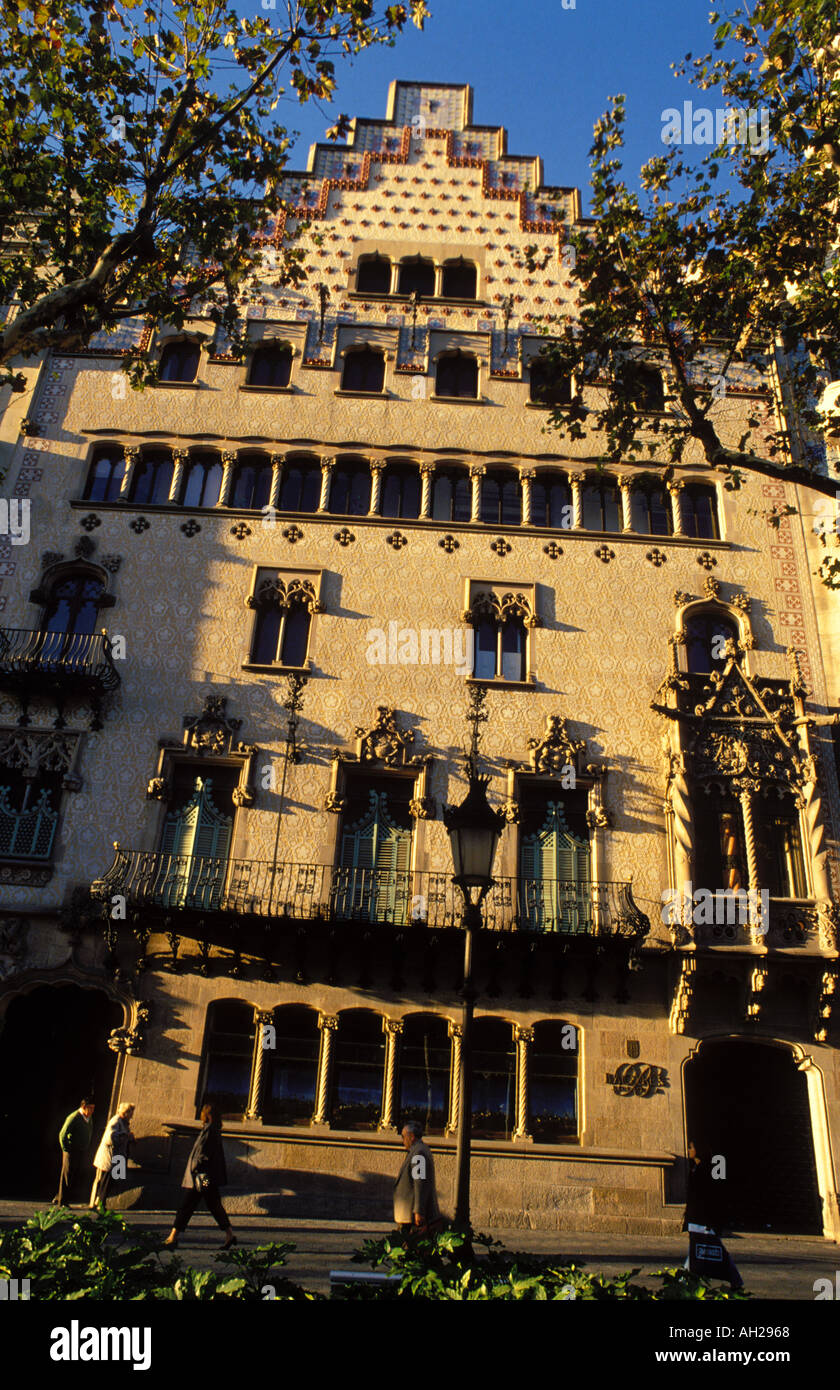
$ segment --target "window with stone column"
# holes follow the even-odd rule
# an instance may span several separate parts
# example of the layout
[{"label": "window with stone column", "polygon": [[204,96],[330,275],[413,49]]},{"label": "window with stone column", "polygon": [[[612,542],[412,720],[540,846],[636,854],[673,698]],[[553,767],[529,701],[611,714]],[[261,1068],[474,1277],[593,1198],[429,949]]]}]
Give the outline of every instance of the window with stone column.
[{"label": "window with stone column", "polygon": [[536,610],[535,585],[504,586],[468,580],[466,586],[467,605],[461,619],[472,628],[474,645],[472,678],[476,680],[532,684],[534,680],[533,630],[540,625]]},{"label": "window with stone column", "polygon": [[283,464],[279,503],[279,509],[283,512],[300,512],[313,513],[318,511],[322,487],[322,472],[320,463],[309,458],[298,458],[290,455]]},{"label": "window with stone column", "polygon": [[196,1104],[196,1117],[204,1104],[213,1104],[223,1120],[241,1122],[248,1108],[256,1027],[254,1005],[241,1000],[213,1000],[208,1007]]},{"label": "window with stone column", "polygon": [[333,1129],[352,1130],[376,1130],[381,1114],[384,1075],[385,1043],[382,1015],[367,1009],[350,1009],[341,1011],[334,1046],[331,1085],[330,1124]]},{"label": "window with stone column", "polygon": [[269,504],[272,486],[273,470],[270,460],[263,454],[239,454],[237,459],[226,504],[232,508],[252,510],[262,510]]},{"label": "window with stone column", "polygon": [[481,1017],[474,1020],[472,1042],[473,1077],[472,1094],[472,1128],[474,1137],[504,1140],[511,1139],[516,1124],[517,1070],[516,1046],[511,1023],[501,1018]]},{"label": "window with stone column", "polygon": [[398,1129],[409,1120],[418,1120],[427,1135],[444,1133],[449,1113],[450,1097],[451,1046],[448,1020],[435,1014],[412,1014],[403,1019],[397,1074],[399,1079]]},{"label": "window with stone column", "polygon": [[126,471],[126,458],[122,445],[110,444],[96,448],[91,464],[83,499],[92,502],[107,502],[120,500]]},{"label": "window with stone column", "polygon": [[174,460],[170,450],[144,450],[133,472],[130,488],[130,501],[137,506],[161,505],[169,501],[174,472]]},{"label": "window with stone column", "polygon": [[436,467],[433,475],[432,492],[432,518],[437,521],[448,522],[470,522],[472,514],[472,482],[467,468],[463,466]]},{"label": "window with stone column", "polygon": [[533,1025],[533,1038],[527,1050],[529,1131],[535,1142],[553,1143],[567,1141],[578,1136],[578,1116],[579,1030],[573,1024],[560,1020],[543,1020]]},{"label": "window with stone column", "polygon": [[285,571],[260,569],[256,573],[252,592],[246,604],[255,614],[247,667],[301,669],[309,662],[313,616],[323,610],[320,600],[321,576],[320,571]]},{"label": "window with stone column", "polygon": [[268,1124],[291,1126],[309,1125],[315,1107],[320,1039],[317,1010],[303,1004],[291,1004],[276,1007],[271,1018],[268,1040],[274,1045],[265,1050],[260,1107],[261,1118]]}]

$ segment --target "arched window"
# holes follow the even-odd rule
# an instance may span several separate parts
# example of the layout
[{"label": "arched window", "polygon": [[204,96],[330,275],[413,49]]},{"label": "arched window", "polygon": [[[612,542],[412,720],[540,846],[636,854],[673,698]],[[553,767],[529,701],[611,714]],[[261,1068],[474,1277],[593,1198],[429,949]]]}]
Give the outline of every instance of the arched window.
[{"label": "arched window", "polygon": [[390,464],[382,471],[380,512],[383,517],[410,519],[419,517],[421,501],[421,483],[419,469],[413,464]]},{"label": "arched window", "polygon": [[504,1020],[493,1018],[479,1018],[474,1021],[472,1042],[473,1058],[472,1125],[474,1137],[506,1140],[511,1137],[515,1121],[516,1081],[516,1055],[514,1046],[512,1025]]},{"label": "arched window", "polygon": [[461,259],[445,262],[442,269],[442,297],[475,300],[477,292],[477,270],[475,264]]},{"label": "arched window", "polygon": [[69,636],[95,633],[97,626],[97,618],[104,594],[104,581],[90,572],[81,570],[58,575],[49,587],[41,622],[41,631]]},{"label": "arched window", "polygon": [[411,862],[413,821],[410,814],[411,781],[400,777],[381,778],[360,777],[349,780],[339,842],[339,863],[333,878],[333,910],[336,917],[404,925],[411,905]]},{"label": "arched window", "polygon": [[135,505],[144,506],[162,504],[168,502],[173,476],[173,459],[168,452],[160,451],[144,455],[134,471],[130,488],[131,500]]},{"label": "arched window", "polygon": [[518,602],[502,603],[494,596],[481,594],[474,601],[470,616],[474,631],[474,679],[524,681],[528,679],[528,632],[526,624],[527,615]]},{"label": "arched window", "polygon": [[521,485],[518,474],[514,471],[494,470],[485,474],[481,480],[481,495],[480,518],[483,523],[494,526],[517,526],[521,524],[522,516]]},{"label": "arched window", "polygon": [[195,381],[200,358],[200,349],[195,343],[182,339],[166,344],[161,354],[158,372],[158,377],[161,382],[182,383]]},{"label": "arched window", "polygon": [[436,372],[435,395],[440,398],[455,399],[478,399],[478,361],[474,356],[458,352],[447,354],[438,359]]},{"label": "arched window", "polygon": [[333,1129],[375,1130],[380,1116],[384,1068],[384,1036],[381,1016],[366,1009],[352,1009],[341,1012],[335,1038],[332,1088],[331,1125]]},{"label": "arched window", "polygon": [[422,297],[427,298],[434,297],[436,285],[435,265],[432,261],[417,257],[403,260],[400,265],[398,284],[398,293],[402,295],[409,295],[416,293]]},{"label": "arched window", "polygon": [[666,488],[658,482],[650,479],[643,479],[633,484],[631,492],[631,521],[633,530],[641,534],[656,535],[671,535],[673,531],[673,518],[669,495]]},{"label": "arched window", "polygon": [[680,501],[683,533],[689,537],[701,539],[720,539],[720,532],[717,505],[717,494],[714,486],[689,482],[680,492]]},{"label": "arched window", "polygon": [[590,841],[586,818],[585,792],[534,786],[526,780],[520,794],[519,895],[519,915],[522,925],[531,930],[580,934],[591,930],[590,869]]},{"label": "arched window", "polygon": [[686,639],[686,659],[688,671],[705,674],[723,668],[727,659],[725,648],[727,640],[738,641],[738,628],[734,620],[715,611],[709,610],[689,615],[684,624]]},{"label": "arched window", "polygon": [[532,403],[548,407],[570,403],[572,396],[572,380],[570,374],[561,374],[547,358],[536,357],[531,359],[529,367],[529,398]]},{"label": "arched window", "polygon": [[222,463],[216,454],[201,454],[192,456],[185,470],[182,495],[182,505],[186,508],[212,507],[218,503],[223,473]]},{"label": "arched window", "polygon": [[216,1000],[209,1005],[204,1039],[202,1076],[197,1107],[197,1114],[205,1103],[215,1104],[222,1119],[237,1122],[241,1121],[248,1106],[255,1031],[254,1007],[240,1000]]},{"label": "arched window", "polygon": [[536,526],[569,529],[573,526],[573,510],[571,486],[563,474],[540,472],[531,484],[531,523]]},{"label": "arched window", "polygon": [[536,1142],[557,1142],[578,1135],[578,1028],[558,1020],[538,1022],[534,1026],[534,1038],[528,1053],[529,1129]]},{"label": "arched window", "polygon": [[436,469],[433,476],[432,501],[432,516],[434,520],[447,522],[451,521],[470,522],[472,513],[472,485],[468,471],[463,467]]},{"label": "arched window", "polygon": [[404,1020],[399,1050],[399,1126],[412,1119],[420,1121],[426,1134],[442,1134],[446,1127],[449,1109],[450,1067],[450,1044],[447,1021],[439,1016],[428,1014],[415,1014]]},{"label": "arched window", "polygon": [[392,277],[391,259],[378,255],[362,257],[358,264],[356,288],[358,293],[374,295],[386,295],[390,293]]},{"label": "arched window", "polygon": [[272,1024],[275,1031],[274,1048],[265,1050],[262,1114],[267,1124],[308,1126],[315,1107],[320,1036],[316,1011],[303,1005],[284,1005],[274,1009]]},{"label": "arched window", "polygon": [[622,512],[620,491],[615,480],[610,477],[593,477],[592,481],[585,484],[583,488],[583,523],[585,528],[597,531],[615,532],[622,529]]},{"label": "arched window", "polygon": [[330,513],[341,515],[363,515],[368,513],[370,507],[371,489],[371,474],[367,464],[359,463],[342,463],[335,467],[332,474],[330,490]]},{"label": "arched window", "polygon": [[292,361],[292,349],[278,344],[271,344],[256,348],[252,356],[248,376],[248,384],[261,387],[278,389],[288,386],[290,380]]},{"label": "arched window", "polygon": [[348,351],[345,357],[342,378],[342,390],[370,393],[381,393],[384,387],[385,367],[385,357],[383,351],[364,347]]},{"label": "arched window", "polygon": [[258,665],[281,665],[285,667],[300,668],[306,664],[315,594],[312,583],[304,583],[293,577],[287,581],[276,573],[260,572],[254,596],[248,604],[256,610],[250,657],[251,662]]},{"label": "arched window", "polygon": [[244,459],[240,457],[236,467],[227,505],[234,508],[260,510],[266,507],[269,501],[273,474],[272,466],[263,456],[255,455]]},{"label": "arched window", "polygon": [[280,511],[317,512],[321,494],[322,473],[319,465],[311,461],[286,462],[283,467],[279,506]]},{"label": "arched window", "polygon": [[84,499],[92,502],[107,502],[119,499],[126,466],[126,461],[122,450],[116,446],[109,446],[104,450],[98,450],[90,469]]}]

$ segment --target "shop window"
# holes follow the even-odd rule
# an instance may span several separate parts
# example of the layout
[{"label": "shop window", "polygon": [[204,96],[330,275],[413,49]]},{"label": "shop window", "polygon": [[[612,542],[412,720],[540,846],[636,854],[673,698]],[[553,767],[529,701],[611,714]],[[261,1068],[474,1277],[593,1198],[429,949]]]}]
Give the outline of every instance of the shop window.
[{"label": "shop window", "polygon": [[536,1142],[560,1142],[578,1135],[578,1094],[579,1034],[577,1028],[558,1020],[538,1022],[534,1026],[534,1038],[528,1051],[529,1130]]},{"label": "shop window", "polygon": [[204,1104],[213,1104],[224,1121],[241,1122],[248,1105],[255,1035],[254,1009],[252,1005],[239,1000],[216,1000],[209,1005],[205,1033],[202,1082],[197,1110],[197,1116]]},{"label": "shop window", "polygon": [[344,1010],[339,1016],[339,1026],[335,1036],[332,1085],[331,1128],[344,1130],[375,1130],[380,1117],[384,1070],[384,1035],[381,1015],[362,1009]]},{"label": "shop window", "polygon": [[275,1008],[272,1021],[275,1032],[275,1048],[265,1050],[262,1113],[267,1124],[308,1126],[315,1108],[320,1038],[316,1011],[303,1005],[287,1005]]},{"label": "shop window", "polygon": [[451,1052],[447,1021],[439,1016],[418,1013],[405,1019],[399,1043],[399,1126],[412,1119],[421,1121],[425,1134],[443,1134],[448,1120]]},{"label": "shop window", "polygon": [[479,1018],[474,1021],[472,1042],[473,1060],[472,1120],[473,1137],[506,1140],[511,1138],[515,1122],[516,1084],[516,1059],[512,1025],[504,1020],[492,1018]]}]

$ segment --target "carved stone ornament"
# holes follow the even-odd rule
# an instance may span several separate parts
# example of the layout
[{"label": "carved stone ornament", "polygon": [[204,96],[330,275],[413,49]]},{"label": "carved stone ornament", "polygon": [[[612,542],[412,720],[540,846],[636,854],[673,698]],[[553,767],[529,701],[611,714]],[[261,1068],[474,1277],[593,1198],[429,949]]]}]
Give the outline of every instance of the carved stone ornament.
[{"label": "carved stone ornament", "polygon": [[166,778],[162,777],[154,777],[148,781],[146,794],[148,799],[156,799],[162,801],[167,800],[169,795],[169,784]]},{"label": "carved stone ornament", "polygon": [[285,581],[279,576],[265,577],[258,585],[253,595],[249,596],[246,602],[250,609],[276,608],[281,611],[287,611],[296,606],[305,608],[312,613],[318,613],[323,610],[318,600],[315,585],[311,580],[296,576]]},{"label": "carved stone ornament", "polygon": [[27,955],[27,942],[29,927],[28,919],[21,917],[0,918],[0,979],[5,979],[19,971],[22,967]]},{"label": "carved stone ornament", "polygon": [[598,807],[587,810],[585,819],[588,827],[591,829],[604,828],[610,828],[613,823],[612,815],[603,805]]},{"label": "carved stone ornament", "polygon": [[189,715],[184,717],[184,745],[197,752],[217,755],[234,754],[251,754],[256,750],[236,740],[243,720],[230,718],[226,713],[227,697],[208,695],[205,699],[204,708],[200,715]]},{"label": "carved stone ornament", "polygon": [[462,614],[462,621],[467,624],[475,624],[484,619],[500,623],[513,619],[521,620],[526,629],[540,626],[540,620],[534,611],[531,596],[521,592],[497,592],[489,590],[482,590],[472,596],[471,607]]},{"label": "carved stone ornament", "polygon": [[128,1027],[122,1027],[112,1030],[108,1040],[108,1047],[114,1052],[131,1056],[139,1055],[143,1050],[145,1042],[145,1035],[150,1019],[150,1008],[148,1004],[138,1003],[135,1007],[135,1013],[133,1025]]},{"label": "carved stone ornament", "polygon": [[532,770],[536,773],[559,776],[565,766],[578,767],[581,755],[586,752],[586,740],[572,738],[568,731],[565,718],[550,714],[546,718],[545,732],[541,739],[533,738],[527,740]]},{"label": "carved stone ornament", "polygon": [[357,756],[361,763],[381,762],[388,766],[416,766],[421,762],[421,758],[408,756],[415,739],[414,731],[401,729],[397,723],[394,708],[381,705],[377,707],[375,722],[368,730],[357,726],[355,733],[357,740]]},{"label": "carved stone ornament", "polygon": [[409,812],[410,816],[416,819],[434,819],[435,813],[435,802],[433,798],[426,796],[412,798],[409,803]]},{"label": "carved stone ornament", "polygon": [[[80,734],[54,730],[36,731],[18,728],[12,729],[0,729],[0,764],[7,769],[18,771],[27,779],[35,779],[44,773],[62,773],[63,784],[67,790],[77,790],[81,783],[74,770],[80,744]],[[74,780],[79,786],[69,786]]]},{"label": "carved stone ornament", "polygon": [[627,1097],[633,1096],[643,1098],[649,1098],[664,1091],[669,1085],[667,1070],[661,1066],[634,1061],[620,1064],[613,1073],[607,1073],[606,1078],[607,1084],[611,1085],[616,1095]]}]

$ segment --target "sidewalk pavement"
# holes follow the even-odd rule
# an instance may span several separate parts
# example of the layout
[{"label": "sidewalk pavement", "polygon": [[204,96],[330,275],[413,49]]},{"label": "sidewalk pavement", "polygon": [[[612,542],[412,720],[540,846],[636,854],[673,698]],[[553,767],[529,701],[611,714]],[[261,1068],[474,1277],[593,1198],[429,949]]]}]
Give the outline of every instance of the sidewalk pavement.
[{"label": "sidewalk pavement", "polygon": [[[368,1238],[379,1238],[393,1229],[392,1223],[350,1222],[294,1218],[267,1221],[263,1216],[232,1215],[232,1223],[240,1244],[254,1246],[272,1241],[292,1242],[297,1248],[290,1254],[284,1271],[295,1281],[320,1292],[328,1292],[331,1268],[365,1269],[350,1262],[350,1255]],[[757,1298],[814,1300],[814,1280],[828,1277],[834,1285],[835,1272],[840,1269],[840,1249],[836,1243],[816,1237],[744,1234],[724,1238],[747,1288]],[[566,1231],[496,1229],[486,1232],[512,1249],[564,1258],[564,1262],[585,1265],[590,1272],[612,1276],[639,1266],[645,1279],[658,1268],[682,1265],[687,1253],[686,1235],[657,1237]],[[203,1269],[213,1267],[214,1258],[223,1236],[206,1212],[198,1211],[180,1241],[178,1252],[184,1262]],[[162,1240],[171,1228],[171,1213],[130,1210],[122,1213],[131,1226],[158,1231]],[[4,1201],[0,1203],[0,1227],[19,1223],[45,1204]]]}]

